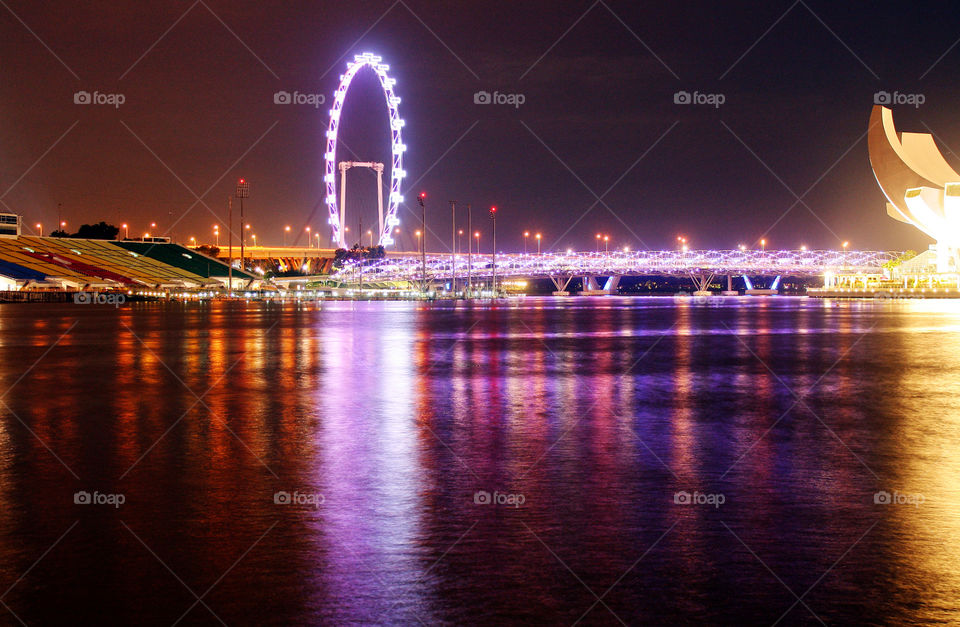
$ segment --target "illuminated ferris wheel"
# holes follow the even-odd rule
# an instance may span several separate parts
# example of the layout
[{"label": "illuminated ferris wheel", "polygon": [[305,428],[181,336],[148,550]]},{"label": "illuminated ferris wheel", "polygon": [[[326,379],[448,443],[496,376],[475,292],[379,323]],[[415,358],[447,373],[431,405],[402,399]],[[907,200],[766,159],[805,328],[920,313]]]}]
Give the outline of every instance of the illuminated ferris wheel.
[{"label": "illuminated ferris wheel", "polygon": [[330,111],[329,127],[326,134],[325,168],[324,181],[326,189],[326,196],[333,241],[340,247],[346,247],[344,235],[344,207],[338,207],[336,189],[336,154],[338,130],[346,93],[355,75],[365,67],[371,68],[378,78],[386,100],[391,134],[391,149],[392,155],[391,180],[387,213],[380,216],[379,244],[385,246],[393,245],[392,230],[399,222],[397,215],[399,204],[403,199],[401,192],[401,182],[405,175],[402,166],[402,155],[406,148],[401,139],[401,132],[404,122],[399,116],[398,107],[400,100],[392,91],[396,81],[388,76],[389,65],[381,63],[382,58],[369,52],[354,56],[354,61],[348,63],[347,70],[340,78],[340,82],[335,94],[333,107]]}]

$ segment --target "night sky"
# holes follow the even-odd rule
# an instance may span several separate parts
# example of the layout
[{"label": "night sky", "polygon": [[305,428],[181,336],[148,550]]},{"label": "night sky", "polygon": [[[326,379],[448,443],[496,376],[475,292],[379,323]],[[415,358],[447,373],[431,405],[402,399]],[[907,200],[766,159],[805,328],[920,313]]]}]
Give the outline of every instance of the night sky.
[{"label": "night sky", "polygon": [[[354,54],[371,50],[391,66],[405,126],[406,207],[401,208],[402,245],[409,248],[420,219],[414,196],[428,192],[429,249],[444,250],[450,242],[450,199],[472,203],[485,248],[489,245],[488,206],[499,206],[498,249],[518,250],[524,229],[543,232],[544,249],[594,249],[596,232],[610,234],[611,246],[664,249],[684,234],[693,248],[730,248],[767,239],[769,247],[837,248],[844,238],[861,249],[923,249],[930,242],[916,230],[888,218],[869,166],[865,133],[875,91],[923,94],[923,105],[893,107],[899,130],[933,132],[949,162],[960,164],[950,146],[960,147],[958,71],[960,28],[954,3],[723,2],[482,2],[430,3],[414,0],[375,2],[29,2],[10,0],[0,10],[0,192],[4,205],[52,231],[60,204],[70,232],[90,221],[128,222],[137,236],[153,221],[179,239],[212,240],[212,224],[226,221],[226,200],[240,175],[252,180],[247,214],[260,243],[280,244],[284,226],[321,229],[328,244],[322,175],[327,112],[340,74]],[[390,161],[386,109],[373,72],[365,71],[353,83],[345,106],[338,159]],[[375,221],[374,174],[352,170],[348,187],[348,225]],[[279,91],[326,94],[324,107],[274,104]],[[522,106],[474,104],[479,90],[524,95]],[[74,104],[79,90],[125,96],[122,106]],[[674,104],[675,92],[724,95],[723,105]]]}]

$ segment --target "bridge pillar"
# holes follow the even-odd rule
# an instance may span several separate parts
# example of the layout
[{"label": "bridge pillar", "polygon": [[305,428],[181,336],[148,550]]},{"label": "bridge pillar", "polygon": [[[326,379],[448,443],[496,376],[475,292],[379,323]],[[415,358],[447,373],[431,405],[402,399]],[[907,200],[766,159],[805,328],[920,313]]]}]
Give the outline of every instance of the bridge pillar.
[{"label": "bridge pillar", "polygon": [[605,290],[612,294],[616,293],[621,277],[617,275],[611,275],[606,282],[603,288]]},{"label": "bridge pillar", "polygon": [[712,273],[708,274],[704,273],[697,275],[690,273],[691,278],[694,284],[695,290],[695,294],[702,295],[709,295],[708,288],[715,275]]},{"label": "bridge pillar", "polygon": [[726,278],[726,290],[721,292],[723,296],[738,296],[739,292],[733,289],[732,284],[732,275],[728,274]]},{"label": "bridge pillar", "polygon": [[550,278],[556,288],[554,295],[557,296],[565,296],[569,295],[568,287],[573,278],[573,275],[569,275],[565,277],[555,277],[551,276]]}]

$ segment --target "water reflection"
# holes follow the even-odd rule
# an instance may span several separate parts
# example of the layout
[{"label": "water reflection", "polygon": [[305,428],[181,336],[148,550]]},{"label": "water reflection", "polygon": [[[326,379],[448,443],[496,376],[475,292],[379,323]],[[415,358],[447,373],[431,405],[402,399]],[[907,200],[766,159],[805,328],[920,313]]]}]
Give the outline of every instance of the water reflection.
[{"label": "water reflection", "polygon": [[[209,588],[205,603],[227,623],[413,623],[614,622],[776,622],[949,622],[960,620],[960,551],[956,548],[960,426],[960,304],[941,301],[888,303],[761,299],[702,305],[668,299],[528,299],[518,306],[328,303],[280,307],[254,303],[110,308],[32,305],[0,308],[0,377],[9,391],[0,412],[0,577],[12,588],[4,600],[26,623],[74,621],[173,623]],[[127,502],[119,509],[73,504],[76,490],[123,493]],[[877,490],[924,495],[918,507],[875,504]],[[676,504],[678,492],[724,495],[721,506]],[[323,496],[320,506],[275,504],[278,491]],[[215,620],[202,604],[186,614],[189,622]],[[520,506],[484,502],[487,495],[519,502]],[[34,569],[29,567],[66,532]]]}]

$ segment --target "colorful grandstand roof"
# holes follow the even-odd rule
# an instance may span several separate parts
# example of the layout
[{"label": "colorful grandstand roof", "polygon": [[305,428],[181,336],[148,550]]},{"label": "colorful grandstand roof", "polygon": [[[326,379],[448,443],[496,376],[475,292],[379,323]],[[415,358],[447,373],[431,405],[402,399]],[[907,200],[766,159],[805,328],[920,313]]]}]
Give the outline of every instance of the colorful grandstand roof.
[{"label": "colorful grandstand roof", "polygon": [[[206,286],[228,276],[228,266],[224,263],[175,244],[133,242],[64,238],[23,236],[15,238],[0,238],[0,274],[18,280],[41,281],[47,279],[71,285],[158,286],[196,287]],[[239,279],[251,279],[258,278],[234,268],[233,276]]]}]

